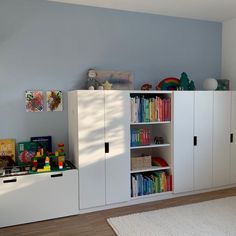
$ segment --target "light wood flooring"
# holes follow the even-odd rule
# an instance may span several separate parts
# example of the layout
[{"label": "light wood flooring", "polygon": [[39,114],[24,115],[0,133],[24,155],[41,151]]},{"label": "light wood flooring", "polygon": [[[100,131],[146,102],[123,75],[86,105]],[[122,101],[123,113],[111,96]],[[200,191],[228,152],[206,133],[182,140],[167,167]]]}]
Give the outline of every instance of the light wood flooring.
[{"label": "light wood flooring", "polygon": [[142,204],[102,211],[74,216],[34,223],[10,227],[2,228],[0,230],[0,236],[37,236],[41,235],[46,236],[73,236],[77,235],[82,236],[114,236],[115,234],[106,221],[107,218],[112,217],[141,212],[159,209],[169,207],[176,206],[193,203],[209,200],[231,196],[236,196],[236,188],[231,188],[229,189],[223,190],[199,194],[188,196],[181,197]]}]

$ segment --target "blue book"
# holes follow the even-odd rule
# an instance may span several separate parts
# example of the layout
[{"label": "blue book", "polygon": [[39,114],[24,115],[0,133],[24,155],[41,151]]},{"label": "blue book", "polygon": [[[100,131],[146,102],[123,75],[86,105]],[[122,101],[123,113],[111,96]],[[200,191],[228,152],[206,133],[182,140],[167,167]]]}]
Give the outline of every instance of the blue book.
[{"label": "blue book", "polygon": [[44,152],[44,154],[47,154],[49,151],[51,154],[52,150],[52,137],[50,136],[39,136],[37,137],[31,137],[31,142],[32,142],[36,143],[37,147],[37,149],[39,149],[43,148]]}]

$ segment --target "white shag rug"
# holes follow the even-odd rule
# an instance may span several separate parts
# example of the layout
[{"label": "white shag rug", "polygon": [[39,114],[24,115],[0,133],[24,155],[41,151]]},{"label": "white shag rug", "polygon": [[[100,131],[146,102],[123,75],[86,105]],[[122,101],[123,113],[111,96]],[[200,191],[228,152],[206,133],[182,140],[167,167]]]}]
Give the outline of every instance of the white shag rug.
[{"label": "white shag rug", "polygon": [[111,218],[107,220],[117,235],[122,236],[236,236],[236,197],[229,197],[221,199],[213,200],[204,202],[181,206],[168,208],[152,211]]}]

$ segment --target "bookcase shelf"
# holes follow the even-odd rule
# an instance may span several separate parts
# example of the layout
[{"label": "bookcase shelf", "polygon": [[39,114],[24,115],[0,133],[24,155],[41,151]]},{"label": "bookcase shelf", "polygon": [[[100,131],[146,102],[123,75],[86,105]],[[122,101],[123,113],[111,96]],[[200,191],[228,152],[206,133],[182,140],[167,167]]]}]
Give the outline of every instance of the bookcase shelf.
[{"label": "bookcase shelf", "polygon": [[168,191],[164,192],[150,194],[142,195],[141,196],[131,197],[132,200],[146,198],[160,196],[170,194],[174,192],[172,191]]},{"label": "bookcase shelf", "polygon": [[138,149],[151,148],[166,147],[170,146],[170,144],[151,144],[149,145],[135,146],[131,146],[130,149]]},{"label": "bookcase shelf", "polygon": [[[131,184],[131,198],[136,199],[163,195],[161,194],[171,193],[172,189],[172,170],[170,166],[172,166],[171,159],[171,100],[172,93],[164,91],[140,91],[138,92],[130,92],[131,115],[130,118],[130,146],[131,168],[130,174]],[[157,162],[161,161],[166,163],[163,165]]]},{"label": "bookcase shelf", "polygon": [[130,125],[146,125],[161,124],[169,124],[172,122],[170,121],[160,121],[156,122],[131,122]]},{"label": "bookcase shelf", "polygon": [[153,167],[146,169],[135,170],[131,170],[131,173],[138,173],[142,172],[157,171],[164,170],[168,170],[171,168],[169,166],[165,167],[161,167],[153,166]]}]

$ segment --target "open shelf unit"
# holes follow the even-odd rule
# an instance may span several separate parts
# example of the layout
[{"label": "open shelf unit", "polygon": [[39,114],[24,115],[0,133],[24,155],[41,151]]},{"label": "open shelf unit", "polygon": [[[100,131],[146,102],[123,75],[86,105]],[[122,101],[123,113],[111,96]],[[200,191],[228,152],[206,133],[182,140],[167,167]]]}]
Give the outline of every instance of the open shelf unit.
[{"label": "open shelf unit", "polygon": [[150,145],[136,146],[130,147],[130,149],[141,149],[148,148],[163,147],[167,147],[171,145],[169,144],[150,144]]},{"label": "open shelf unit", "polygon": [[131,169],[131,173],[140,173],[143,172],[141,173],[146,172],[155,171],[166,170],[170,169],[170,166],[163,167],[153,166],[152,167],[144,169],[132,170]]},{"label": "open shelf unit", "polygon": [[[172,191],[172,175],[171,144],[171,99],[172,93],[168,91],[131,91],[130,94],[131,109],[130,132],[130,146],[131,168],[130,172],[131,184],[131,199],[144,198],[150,196],[159,196],[160,194],[171,193]],[[161,158],[166,164],[166,166],[154,166],[154,160]]]}]

